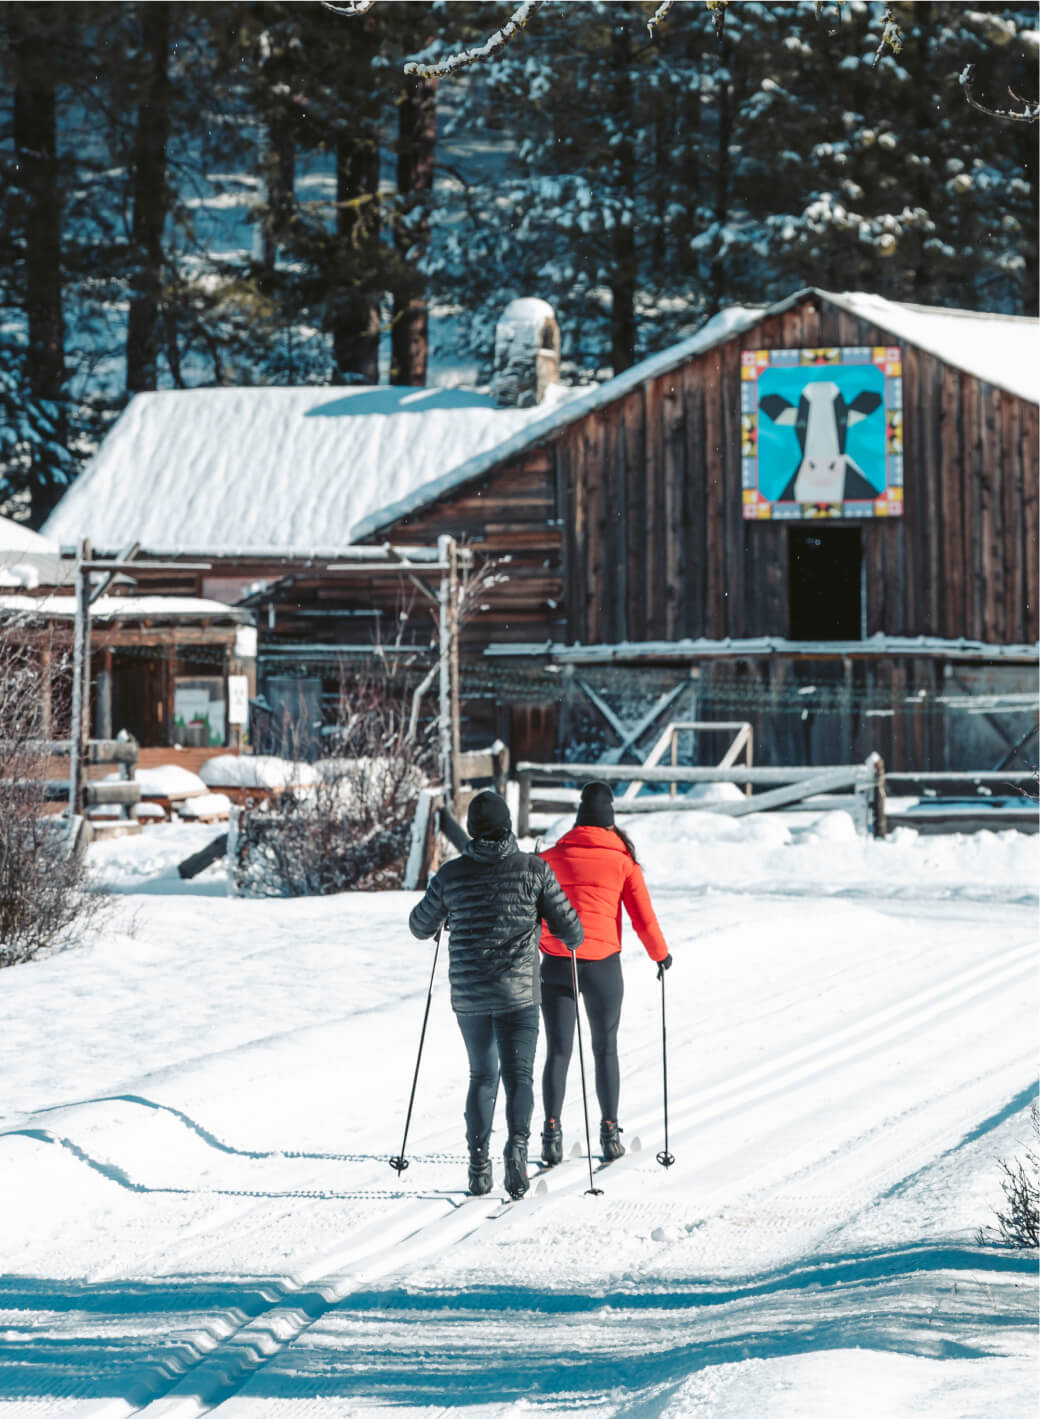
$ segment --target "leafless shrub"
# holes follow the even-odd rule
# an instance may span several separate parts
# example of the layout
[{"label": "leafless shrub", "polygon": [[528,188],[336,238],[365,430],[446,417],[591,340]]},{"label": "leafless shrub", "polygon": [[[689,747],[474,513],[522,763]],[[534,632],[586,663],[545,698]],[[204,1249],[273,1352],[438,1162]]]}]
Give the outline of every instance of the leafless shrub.
[{"label": "leafless shrub", "polygon": [[1026,1148],[1022,1157],[1012,1162],[1001,1160],[1000,1165],[1002,1174],[1001,1185],[1004,1196],[1004,1208],[995,1210],[998,1226],[982,1228],[978,1234],[979,1244],[990,1244],[1022,1249],[1036,1249],[1040,1243],[1040,1149],[1040,1108],[1035,1100],[1030,1109],[1031,1126],[1036,1145]]},{"label": "leafless shrub", "polygon": [[[8,628],[0,629],[0,967],[23,963],[68,940],[73,927],[81,928],[97,918],[108,899],[91,881],[72,824],[67,818],[46,811],[47,746],[41,741],[41,707],[45,701],[42,663],[39,643]],[[61,670],[61,655],[51,651],[51,667]]]},{"label": "leafless shrub", "polygon": [[410,734],[408,704],[386,662],[377,662],[376,670],[356,680],[341,672],[339,703],[334,722],[326,727],[325,752],[314,764],[318,780],[312,785],[288,791],[265,810],[247,813],[239,826],[240,843],[231,866],[238,892],[255,896],[325,895],[342,891],[392,889],[402,884],[418,794],[433,765],[429,733]]}]

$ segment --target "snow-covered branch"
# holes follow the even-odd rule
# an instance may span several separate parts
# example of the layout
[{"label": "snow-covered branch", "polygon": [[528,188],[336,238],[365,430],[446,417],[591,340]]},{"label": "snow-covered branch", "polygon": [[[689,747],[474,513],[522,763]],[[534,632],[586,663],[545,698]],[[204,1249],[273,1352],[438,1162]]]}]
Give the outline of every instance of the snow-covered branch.
[{"label": "snow-covered branch", "polygon": [[661,22],[670,9],[674,6],[675,0],[662,0],[649,20],[647,24],[647,28],[651,36],[653,36],[657,25]]},{"label": "snow-covered branch", "polygon": [[348,17],[353,17],[363,15],[373,8],[376,0],[349,0],[345,4],[334,3],[330,0],[323,0],[324,7],[334,13]]},{"label": "snow-covered branch", "polygon": [[890,4],[884,10],[882,34],[874,58],[872,68],[876,69],[882,58],[886,49],[890,50],[894,55],[901,52],[904,37],[903,32],[896,19],[893,8]]},{"label": "snow-covered branch", "polygon": [[1040,119],[1040,101],[1028,101],[1021,98],[1010,89],[1008,91],[1013,101],[1021,106],[1018,111],[1012,109],[1000,110],[987,107],[976,99],[974,93],[975,64],[967,64],[959,76],[959,82],[966,100],[971,107],[989,117],[1027,123],[1037,123]]},{"label": "snow-covered branch", "polygon": [[413,61],[405,64],[404,71],[406,75],[424,78],[443,77],[455,72],[462,68],[489,58],[504,47],[514,36],[525,28],[533,15],[541,8],[545,0],[526,0],[514,12],[504,26],[497,31],[482,45],[451,55],[436,63],[429,64]]}]

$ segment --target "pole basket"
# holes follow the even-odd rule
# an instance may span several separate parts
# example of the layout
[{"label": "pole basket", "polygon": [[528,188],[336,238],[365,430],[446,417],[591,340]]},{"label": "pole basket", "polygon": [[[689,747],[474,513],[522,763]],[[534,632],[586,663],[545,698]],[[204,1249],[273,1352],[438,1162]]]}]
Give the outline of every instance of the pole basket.
[{"label": "pole basket", "polygon": [[665,1168],[671,1167],[676,1161],[674,1155],[666,1150],[657,1153],[656,1158],[658,1163]]},{"label": "pole basket", "polygon": [[585,1195],[589,1195],[600,1196],[604,1195],[603,1190],[595,1187],[591,1187],[585,1190]]},{"label": "pole basket", "polygon": [[389,1159],[389,1164],[399,1175],[409,1167],[409,1160],[402,1156],[396,1156]]}]

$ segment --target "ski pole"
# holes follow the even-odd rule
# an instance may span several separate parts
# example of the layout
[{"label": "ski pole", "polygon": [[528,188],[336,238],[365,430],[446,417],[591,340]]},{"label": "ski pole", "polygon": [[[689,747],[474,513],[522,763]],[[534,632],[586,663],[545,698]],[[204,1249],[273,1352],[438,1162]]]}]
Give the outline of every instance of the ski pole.
[{"label": "ski pole", "polygon": [[435,939],[435,949],[416,1062],[407,1112],[400,1154],[389,1159],[389,1165],[400,1174],[409,1166],[409,1161],[404,1155],[415,1095],[420,1064],[431,1002],[443,924],[437,931]]},{"label": "ski pole", "polygon": [[664,1128],[665,1136],[665,1145],[663,1150],[657,1153],[656,1157],[659,1164],[666,1168],[672,1166],[675,1162],[675,1156],[669,1151],[668,1124],[668,1085],[667,1062],[665,996],[665,970],[663,965],[659,965],[658,975],[661,985],[662,1058],[663,1070]]},{"label": "ski pole", "polygon": [[585,1071],[584,1065],[579,1003],[579,993],[576,952],[571,950],[573,994],[576,1014],[576,1024],[583,1104],[590,1186],[585,1195],[602,1195],[603,1190],[594,1186],[591,1157],[591,1144]]}]

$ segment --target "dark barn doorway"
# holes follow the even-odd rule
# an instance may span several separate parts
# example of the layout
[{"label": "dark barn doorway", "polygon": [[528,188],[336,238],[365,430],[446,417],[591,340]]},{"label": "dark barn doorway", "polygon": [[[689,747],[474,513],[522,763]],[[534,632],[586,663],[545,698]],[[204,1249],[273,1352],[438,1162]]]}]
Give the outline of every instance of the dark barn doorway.
[{"label": "dark barn doorway", "polygon": [[788,546],[789,639],[803,641],[857,640],[862,638],[861,605],[861,528],[790,527]]}]

